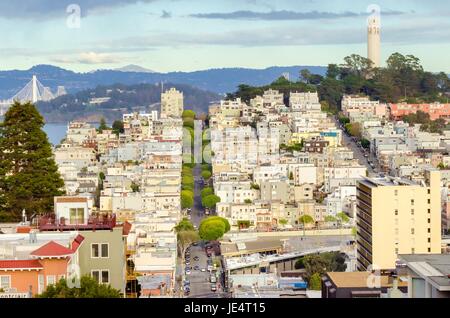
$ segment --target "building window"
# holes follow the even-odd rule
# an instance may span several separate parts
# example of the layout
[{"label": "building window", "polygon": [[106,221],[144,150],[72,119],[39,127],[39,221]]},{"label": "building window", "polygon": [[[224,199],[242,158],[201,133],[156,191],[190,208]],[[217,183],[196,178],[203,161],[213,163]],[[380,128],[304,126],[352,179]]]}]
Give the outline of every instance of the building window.
[{"label": "building window", "polygon": [[101,257],[104,258],[108,258],[109,256],[109,244],[105,243],[103,244],[101,244]]},{"label": "building window", "polygon": [[428,233],[431,233],[431,229],[429,227],[428,229]]},{"label": "building window", "polygon": [[91,247],[91,258],[98,258],[99,256],[99,244],[92,244]]},{"label": "building window", "polygon": [[395,209],[395,215],[398,216],[398,209]]},{"label": "building window", "polygon": [[93,243],[91,246],[91,258],[108,258],[109,256],[109,244],[107,243]]},{"label": "building window", "polygon": [[414,235],[415,233],[415,231],[413,227],[411,230],[411,234]]},{"label": "building window", "polygon": [[47,286],[51,285],[55,285],[56,283],[56,276],[54,275],[47,275]]},{"label": "building window", "polygon": [[414,215],[415,212],[414,209],[411,209],[411,215]]},{"label": "building window", "polygon": [[91,276],[97,281],[101,284],[109,284],[109,270],[92,270],[91,272]]},{"label": "building window", "polygon": [[411,199],[411,205],[414,206],[414,199]]},{"label": "building window", "polygon": [[431,243],[431,238],[428,238],[428,243]]},{"label": "building window", "polygon": [[431,194],[431,190],[429,189],[427,190],[428,194]]},{"label": "building window", "polygon": [[415,254],[415,248],[412,248],[411,250],[411,254]]},{"label": "building window", "polygon": [[7,289],[11,288],[11,276],[7,275],[9,276],[4,275],[6,276],[0,276],[0,288],[3,289]]},{"label": "building window", "polygon": [[428,204],[432,203],[431,202],[430,198],[429,200],[428,198]]},{"label": "building window", "polygon": [[431,253],[431,248],[428,248],[428,253]]},{"label": "building window", "polygon": [[70,224],[83,224],[84,222],[84,208],[70,208]]},{"label": "building window", "polygon": [[429,217],[428,219],[428,224],[432,223],[431,222],[431,219]]},{"label": "building window", "polygon": [[431,212],[431,209],[428,209],[428,214],[432,213]]}]

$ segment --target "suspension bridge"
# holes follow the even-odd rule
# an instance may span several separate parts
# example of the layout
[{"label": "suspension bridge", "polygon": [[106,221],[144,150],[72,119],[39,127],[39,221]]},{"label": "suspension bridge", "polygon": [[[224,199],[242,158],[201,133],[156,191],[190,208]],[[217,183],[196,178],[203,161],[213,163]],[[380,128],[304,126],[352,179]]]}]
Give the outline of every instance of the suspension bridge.
[{"label": "suspension bridge", "polygon": [[0,116],[4,115],[14,101],[25,102],[30,102],[35,103],[41,101],[49,101],[55,98],[66,94],[65,88],[63,86],[59,86],[56,94],[52,93],[49,87],[45,87],[37,78],[34,74],[31,81],[26,84],[16,95],[7,100],[0,101]]}]

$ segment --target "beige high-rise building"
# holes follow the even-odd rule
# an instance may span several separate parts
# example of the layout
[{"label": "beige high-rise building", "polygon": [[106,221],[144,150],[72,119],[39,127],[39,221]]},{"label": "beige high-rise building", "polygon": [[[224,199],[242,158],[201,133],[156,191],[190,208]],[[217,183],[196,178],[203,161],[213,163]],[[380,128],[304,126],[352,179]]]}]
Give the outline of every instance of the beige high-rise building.
[{"label": "beige high-rise building", "polygon": [[368,59],[373,62],[373,67],[381,67],[381,21],[379,16],[375,15],[368,18]]},{"label": "beige high-rise building", "polygon": [[417,184],[407,180],[391,178],[365,178],[357,183],[357,228],[358,270],[376,269],[385,270],[395,269],[399,254],[441,254],[441,218],[440,171],[426,171],[427,179],[425,184]]},{"label": "beige high-rise building", "polygon": [[172,117],[175,118],[181,118],[184,108],[184,100],[183,93],[179,91],[174,88],[172,88],[161,94],[161,117],[164,118]]}]

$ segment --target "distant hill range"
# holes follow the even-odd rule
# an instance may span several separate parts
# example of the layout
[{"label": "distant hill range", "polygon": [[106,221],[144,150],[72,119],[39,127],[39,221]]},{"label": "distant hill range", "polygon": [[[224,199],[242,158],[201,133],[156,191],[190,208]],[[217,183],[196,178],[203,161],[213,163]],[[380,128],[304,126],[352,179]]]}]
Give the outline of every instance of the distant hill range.
[{"label": "distant hill range", "polygon": [[[105,118],[109,122],[122,118],[122,113],[139,112],[148,112],[154,110],[160,110],[161,84],[142,84],[132,85],[114,84],[116,85],[98,86],[96,88],[80,91],[74,94],[69,94],[61,96],[49,102],[38,102],[37,107],[47,122],[60,123],[64,123],[69,121],[78,120],[89,122],[99,122],[101,118]],[[206,91],[184,84],[175,84],[167,83],[164,87],[174,87],[184,93],[184,101],[186,109],[192,109],[198,113],[207,112],[209,105],[213,102],[220,100],[221,96],[215,93]]]},{"label": "distant hill range", "polygon": [[153,71],[140,66],[132,64],[119,68],[115,69],[115,71],[128,72],[147,73],[156,73]]},{"label": "distant hill range", "polygon": [[300,70],[307,69],[312,73],[324,75],[327,67],[311,66],[272,67],[264,69],[231,68],[202,70],[204,71],[159,73],[134,65],[130,65],[114,70],[99,70],[87,73],[78,73],[49,65],[37,65],[28,70],[20,70],[0,71],[0,99],[6,99],[13,96],[32,79],[32,75],[36,75],[41,83],[55,92],[58,86],[64,86],[68,93],[76,93],[83,90],[94,88],[101,85],[125,84],[123,85],[152,84],[163,82],[189,85],[207,91],[223,94],[235,91],[240,84],[259,86],[269,84],[287,72],[292,80],[298,78]]}]

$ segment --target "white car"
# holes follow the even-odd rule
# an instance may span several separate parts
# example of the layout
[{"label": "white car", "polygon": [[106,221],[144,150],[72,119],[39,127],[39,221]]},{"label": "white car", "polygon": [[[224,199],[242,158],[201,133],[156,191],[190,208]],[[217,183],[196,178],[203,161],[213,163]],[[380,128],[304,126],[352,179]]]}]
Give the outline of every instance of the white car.
[{"label": "white car", "polygon": [[206,270],[207,269],[203,268],[202,267],[201,272],[206,272]]}]

